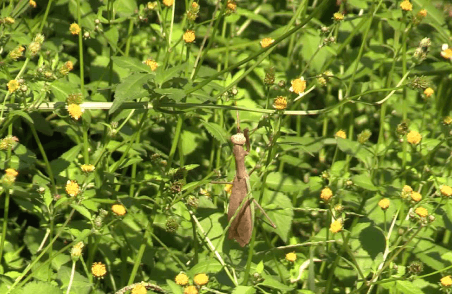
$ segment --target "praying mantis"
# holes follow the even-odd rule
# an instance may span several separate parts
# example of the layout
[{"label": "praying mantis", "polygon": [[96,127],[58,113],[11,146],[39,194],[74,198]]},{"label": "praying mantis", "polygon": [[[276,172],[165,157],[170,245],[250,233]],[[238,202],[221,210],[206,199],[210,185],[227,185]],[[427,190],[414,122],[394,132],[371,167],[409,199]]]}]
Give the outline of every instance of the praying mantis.
[{"label": "praying mantis", "polygon": [[[250,242],[254,225],[252,200],[263,213],[270,222],[272,227],[276,229],[276,225],[271,220],[255,199],[247,197],[249,192],[251,192],[249,180],[245,165],[245,157],[250,153],[250,143],[248,129],[245,129],[243,133],[240,132],[240,127],[238,127],[238,133],[232,136],[231,140],[233,144],[233,149],[232,149],[236,165],[236,174],[233,181],[233,185],[230,198],[228,212],[228,220],[230,223],[228,238],[237,240],[240,246],[243,247]],[[245,151],[243,147],[245,144],[248,150]],[[246,201],[245,204],[241,202]]]}]

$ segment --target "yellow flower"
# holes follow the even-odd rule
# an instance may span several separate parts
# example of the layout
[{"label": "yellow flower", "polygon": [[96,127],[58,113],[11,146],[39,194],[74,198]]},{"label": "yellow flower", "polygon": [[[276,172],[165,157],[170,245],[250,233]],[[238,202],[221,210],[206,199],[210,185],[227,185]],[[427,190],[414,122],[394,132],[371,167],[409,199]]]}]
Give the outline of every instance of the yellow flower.
[{"label": "yellow flower", "polygon": [[80,193],[80,189],[78,184],[77,182],[72,180],[68,180],[65,188],[68,195],[72,196],[70,197],[74,197],[76,196]]},{"label": "yellow flower", "polygon": [[403,189],[401,190],[406,193],[411,193],[413,191],[412,187],[408,185],[404,185]]},{"label": "yellow flower", "polygon": [[211,195],[209,191],[205,189],[201,188],[200,190],[200,194],[205,196],[207,197],[211,197]]},{"label": "yellow flower", "polygon": [[147,5],[147,9],[152,10],[153,10],[157,7],[158,3],[156,2],[148,2]]},{"label": "yellow flower", "polygon": [[194,286],[189,286],[184,289],[184,294],[198,294],[198,291],[196,287]]},{"label": "yellow flower", "polygon": [[448,116],[443,119],[443,123],[446,125],[448,125],[452,124],[452,117]]},{"label": "yellow flower", "polygon": [[69,31],[70,29],[71,34],[76,35],[78,35],[79,34],[81,30],[79,25],[76,23],[72,23],[70,26]]},{"label": "yellow flower", "polygon": [[452,278],[449,274],[448,276],[444,276],[446,277],[441,278],[440,282],[442,286],[447,287],[451,287],[452,285]]},{"label": "yellow flower", "polygon": [[326,187],[327,188],[322,189],[320,197],[322,199],[326,202],[327,202],[332,198],[333,194],[332,190],[330,188]]},{"label": "yellow flower", "polygon": [[429,87],[424,90],[424,94],[426,97],[430,97],[431,96],[434,94],[434,90],[431,88]]},{"label": "yellow flower", "polygon": [[338,12],[337,12],[335,13],[334,13],[333,17],[335,21],[342,21],[344,19],[344,15],[342,13]]},{"label": "yellow flower", "polygon": [[412,5],[408,0],[404,0],[400,5],[401,9],[405,11],[411,11],[412,9]]},{"label": "yellow flower", "polygon": [[15,169],[11,168],[9,168],[5,170],[6,175],[13,176],[13,177],[17,177],[18,173]]},{"label": "yellow flower", "polygon": [[230,13],[234,13],[237,9],[237,5],[235,1],[233,0],[228,0],[227,5],[227,12]]},{"label": "yellow flower", "polygon": [[233,185],[231,184],[226,184],[224,188],[224,191],[226,191],[226,193],[231,194]]},{"label": "yellow flower", "polygon": [[341,221],[340,220],[336,220],[332,222],[330,226],[330,231],[334,233],[340,232],[342,230],[343,226]]},{"label": "yellow flower", "polygon": [[389,208],[390,204],[390,200],[386,198],[384,198],[380,200],[378,204],[379,206],[382,210],[387,210],[385,209]]},{"label": "yellow flower", "polygon": [[146,294],[147,292],[147,290],[145,286],[141,284],[138,284],[132,289],[131,294]]},{"label": "yellow flower", "polygon": [[29,5],[33,7],[33,8],[37,8],[35,7],[37,6],[35,1],[31,0],[29,1]]},{"label": "yellow flower", "polygon": [[145,64],[150,67],[152,71],[156,71],[157,67],[158,67],[158,63],[151,58],[149,58],[145,61],[144,62]]},{"label": "yellow flower", "polygon": [[95,166],[91,164],[85,164],[81,165],[81,170],[86,173],[93,172],[95,170]]},{"label": "yellow flower", "polygon": [[345,131],[341,130],[340,130],[336,132],[335,137],[340,137],[338,138],[346,139],[346,135]]},{"label": "yellow flower", "polygon": [[82,115],[84,111],[79,104],[70,104],[68,107],[68,111],[70,115],[73,119],[78,120]]},{"label": "yellow flower", "polygon": [[417,14],[417,16],[422,17],[420,18],[425,18],[427,15],[427,10],[425,9],[421,9]]},{"label": "yellow flower", "polygon": [[422,200],[422,195],[419,193],[415,191],[414,190],[411,194],[411,199],[416,202],[418,202]]},{"label": "yellow flower", "polygon": [[114,204],[113,206],[112,204],[112,209],[113,213],[114,213],[119,216],[124,216],[126,213],[127,212],[125,207],[121,204]]},{"label": "yellow flower", "polygon": [[23,46],[18,46],[9,53],[10,58],[16,61],[19,58],[23,56],[23,53],[25,49]]},{"label": "yellow flower", "polygon": [[70,72],[73,68],[73,63],[71,61],[67,61],[64,65]]},{"label": "yellow flower", "polygon": [[291,81],[291,86],[288,90],[297,94],[300,94],[304,92],[306,88],[306,82],[304,79],[304,77],[300,77],[299,79],[295,79]]},{"label": "yellow flower", "polygon": [[76,261],[81,257],[83,248],[84,246],[84,244],[81,240],[80,242],[73,246],[70,253],[71,254],[71,258]]},{"label": "yellow flower", "polygon": [[295,262],[297,258],[297,256],[295,252],[289,252],[291,253],[287,253],[285,257],[286,260],[290,262]]},{"label": "yellow flower", "polygon": [[174,0],[163,0],[163,4],[168,7],[170,7],[174,4]]},{"label": "yellow flower", "polygon": [[195,275],[193,280],[196,285],[202,286],[207,284],[209,280],[207,275],[203,273]]},{"label": "yellow flower", "polygon": [[427,209],[422,207],[419,207],[415,209],[415,213],[419,215],[421,217],[427,217],[428,215],[428,211]]},{"label": "yellow flower", "polygon": [[188,284],[189,280],[188,276],[184,273],[182,272],[178,274],[175,278],[175,282],[179,285],[184,286]]},{"label": "yellow flower", "polygon": [[441,187],[440,185],[440,190],[442,195],[448,197],[452,196],[452,187],[451,187],[447,185],[442,185]]},{"label": "yellow flower", "polygon": [[283,110],[287,108],[287,101],[286,97],[282,96],[278,96],[274,101],[273,107],[278,110]]},{"label": "yellow flower", "polygon": [[4,20],[5,23],[10,24],[14,24],[15,22],[14,18],[10,17],[6,17]]},{"label": "yellow flower", "polygon": [[183,40],[187,43],[191,43],[195,41],[195,32],[192,30],[187,30],[183,35]]},{"label": "yellow flower", "polygon": [[446,59],[452,60],[452,48],[448,48],[450,47],[446,44],[443,44],[442,47],[441,56]]},{"label": "yellow flower", "polygon": [[260,43],[261,47],[264,48],[265,48],[271,45],[275,40],[271,38],[265,38],[261,40]]},{"label": "yellow flower", "polygon": [[407,135],[407,140],[410,144],[415,145],[419,144],[422,138],[422,137],[418,131],[412,130]]},{"label": "yellow flower", "polygon": [[104,264],[101,262],[94,262],[92,266],[91,271],[94,276],[94,277],[99,278],[103,278],[106,274],[107,272],[105,264]]},{"label": "yellow flower", "polygon": [[16,80],[11,80],[7,83],[8,91],[11,93],[15,92],[19,87],[19,82]]}]

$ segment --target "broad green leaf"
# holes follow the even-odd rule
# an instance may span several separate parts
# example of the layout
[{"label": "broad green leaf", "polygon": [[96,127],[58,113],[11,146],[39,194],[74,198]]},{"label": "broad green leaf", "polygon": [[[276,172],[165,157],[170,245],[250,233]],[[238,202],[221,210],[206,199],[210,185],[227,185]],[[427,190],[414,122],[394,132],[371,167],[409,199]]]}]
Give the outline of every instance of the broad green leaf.
[{"label": "broad green leaf", "polygon": [[208,258],[207,260],[203,260],[199,262],[188,271],[189,276],[193,276],[199,273],[216,273],[220,272],[223,268],[223,267],[216,258]]},{"label": "broad green leaf", "polygon": [[175,88],[162,88],[160,89],[154,89],[154,93],[155,92],[164,96],[168,97],[168,98],[173,100],[176,102],[180,102],[186,95],[184,91],[184,90],[179,89]]},{"label": "broad green leaf", "polygon": [[109,111],[110,114],[114,112],[125,102],[144,97],[148,95],[148,91],[142,87],[152,77],[148,74],[137,73],[130,76],[126,78],[117,86],[115,94],[115,98],[113,102],[112,106]]},{"label": "broad green leaf", "polygon": [[90,211],[86,208],[80,205],[74,204],[72,204],[71,207],[72,207],[78,212],[82,215],[89,220],[92,220],[92,217]]},{"label": "broad green leaf", "polygon": [[146,72],[152,74],[154,74],[150,68],[146,65],[139,61],[138,59],[130,57],[122,56],[113,56],[112,59],[115,64],[120,67],[129,69],[133,72]]},{"label": "broad green leaf", "polygon": [[256,293],[256,289],[250,286],[237,286],[232,292],[232,294],[252,294]]},{"label": "broad green leaf", "polygon": [[258,22],[263,24],[267,26],[268,27],[272,27],[272,26],[271,22],[261,15],[245,9],[238,9],[237,14],[240,15],[241,15],[250,20]]},{"label": "broad green leaf", "polygon": [[[277,227],[276,229],[268,225],[264,225],[265,229],[271,232],[276,232],[281,238],[284,242],[288,241],[289,234],[291,231],[291,226],[293,218],[293,206],[291,200],[283,193],[266,190],[263,197],[262,202],[262,206],[267,214]],[[266,222],[268,222],[265,217],[261,213],[261,218]]]},{"label": "broad green leaf", "polygon": [[14,291],[13,294],[27,294],[31,293],[36,294],[63,294],[62,290],[53,283],[49,282],[39,281],[33,281],[28,283],[23,287]]},{"label": "broad green leaf", "polygon": [[[79,272],[75,271],[72,284],[71,289],[69,293],[76,294],[89,294],[93,286],[86,277],[80,274]],[[62,282],[62,287],[66,293],[70,278],[71,274],[71,270],[70,268],[66,266],[62,266],[58,271],[58,280]]]},{"label": "broad green leaf", "polygon": [[182,63],[182,64],[172,67],[165,69],[164,70],[163,66],[157,68],[156,74],[155,81],[157,84],[161,85],[167,81],[175,77],[183,70],[185,70],[187,63]]},{"label": "broad green leaf", "polygon": [[370,166],[370,162],[372,162],[373,158],[373,154],[363,145],[357,142],[347,139],[337,138],[337,145],[339,149],[347,154],[357,158],[368,166]]},{"label": "broad green leaf", "polygon": [[268,174],[266,183],[268,187],[277,191],[286,192],[297,192],[301,190],[305,187],[305,184],[300,180],[294,177],[292,177],[288,175],[277,172],[272,172]]},{"label": "broad green leaf", "polygon": [[174,282],[174,281],[168,279],[166,280],[167,284],[171,290],[171,293],[176,294],[183,294],[183,288],[179,285]]},{"label": "broad green leaf", "polygon": [[362,188],[366,190],[372,191],[376,191],[379,189],[372,183],[370,175],[364,174],[359,174],[361,175],[356,175],[352,177],[352,180],[355,185]]},{"label": "broad green leaf", "polygon": [[228,138],[226,131],[219,125],[218,124],[204,121],[199,122],[204,126],[209,133],[210,134],[218,141],[222,143],[227,143],[227,136]]}]

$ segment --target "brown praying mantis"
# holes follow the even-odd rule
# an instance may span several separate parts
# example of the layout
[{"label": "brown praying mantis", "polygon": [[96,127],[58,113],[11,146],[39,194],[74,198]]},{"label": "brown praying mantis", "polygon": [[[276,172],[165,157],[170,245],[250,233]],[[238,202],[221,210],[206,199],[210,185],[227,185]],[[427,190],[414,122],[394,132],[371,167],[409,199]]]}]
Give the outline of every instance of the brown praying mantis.
[{"label": "brown praying mantis", "polygon": [[[252,200],[263,213],[272,225],[272,227],[276,229],[276,225],[271,220],[264,210],[253,197],[248,197],[248,193],[251,193],[251,187],[245,165],[245,157],[250,153],[250,143],[248,129],[245,129],[243,133],[240,132],[240,128],[238,125],[238,133],[232,136],[231,140],[233,144],[233,153],[236,165],[236,174],[233,181],[233,185],[229,203],[228,214],[228,220],[230,223],[228,238],[237,240],[242,247],[249,243],[252,235],[254,225]],[[243,147],[245,144],[248,150],[245,151]]]}]

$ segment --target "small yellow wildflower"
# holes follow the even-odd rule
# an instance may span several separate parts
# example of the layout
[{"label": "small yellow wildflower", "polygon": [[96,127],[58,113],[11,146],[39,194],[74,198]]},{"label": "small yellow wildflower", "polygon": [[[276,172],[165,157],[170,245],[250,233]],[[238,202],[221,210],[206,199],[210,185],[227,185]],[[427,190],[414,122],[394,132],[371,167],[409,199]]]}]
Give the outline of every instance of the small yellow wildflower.
[{"label": "small yellow wildflower", "polygon": [[409,144],[415,145],[419,144],[422,139],[422,137],[418,131],[412,130],[407,135],[407,140]]},{"label": "small yellow wildflower", "polygon": [[9,168],[5,170],[6,175],[13,176],[13,177],[17,177],[18,173],[15,169],[11,168]]},{"label": "small yellow wildflower", "polygon": [[268,47],[269,46],[273,43],[274,43],[275,40],[271,38],[267,37],[269,38],[263,38],[260,42],[261,47],[264,48]]},{"label": "small yellow wildflower", "polygon": [[77,182],[72,180],[68,180],[65,189],[69,196],[73,197],[77,196],[80,192],[80,190],[79,186]]},{"label": "small yellow wildflower", "polygon": [[289,89],[289,91],[293,92],[299,95],[300,94],[304,92],[306,88],[306,82],[304,79],[304,77],[300,77],[299,79],[295,79],[291,81],[291,86]]},{"label": "small yellow wildflower", "polygon": [[195,40],[195,32],[192,30],[187,30],[183,35],[183,40],[187,43],[193,43]]},{"label": "small yellow wildflower", "polygon": [[95,166],[91,164],[85,164],[81,165],[81,170],[86,173],[93,172],[95,170]]},{"label": "small yellow wildflower", "polygon": [[421,9],[417,14],[418,17],[425,18],[427,15],[427,10],[425,9]]},{"label": "small yellow wildflower", "polygon": [[197,290],[196,286],[189,286],[184,289],[184,294],[198,294],[198,290]]},{"label": "small yellow wildflower", "polygon": [[148,58],[144,63],[148,66],[149,66],[152,71],[156,71],[157,67],[158,67],[158,63],[151,58]]},{"label": "small yellow wildflower", "polygon": [[278,96],[274,101],[273,107],[278,110],[283,110],[287,108],[287,101],[286,97],[282,96]]},{"label": "small yellow wildflower", "polygon": [[449,274],[448,276],[444,276],[446,277],[441,278],[440,282],[442,286],[447,287],[451,287],[452,285],[452,278]]},{"label": "small yellow wildflower", "polygon": [[404,11],[411,11],[412,9],[412,4],[409,2],[411,1],[405,0],[400,4],[401,9]]},{"label": "small yellow wildflower", "polygon": [[18,46],[9,53],[9,57],[15,61],[19,58],[23,56],[23,51],[24,53],[25,49],[23,46]]},{"label": "small yellow wildflower", "polygon": [[434,90],[431,88],[429,87],[424,90],[424,94],[426,97],[430,97],[431,96],[434,94]]},{"label": "small yellow wildflower", "polygon": [[112,204],[112,209],[113,213],[114,213],[119,216],[124,216],[126,213],[127,212],[125,206],[124,206],[121,204],[114,204],[113,206]]},{"label": "small yellow wildflower", "polygon": [[34,0],[30,0],[29,3],[29,5],[33,7],[34,8],[38,7],[37,6],[35,1]]},{"label": "small yellow wildflower", "polygon": [[152,10],[154,10],[158,5],[158,3],[156,2],[148,2],[147,5],[147,9]]},{"label": "small yellow wildflower", "polygon": [[287,253],[285,256],[285,259],[290,262],[295,262],[297,258],[297,256],[295,252],[289,252],[291,253]]},{"label": "small yellow wildflower", "polygon": [[379,207],[383,210],[385,210],[389,208],[390,204],[390,200],[386,198],[381,199],[378,203]]},{"label": "small yellow wildflower", "polygon": [[419,193],[415,191],[414,190],[411,194],[411,199],[416,202],[418,202],[422,200],[422,195]]},{"label": "small yellow wildflower", "polygon": [[138,284],[132,289],[131,294],[146,294],[147,292],[147,290],[145,286],[141,284]]},{"label": "small yellow wildflower", "polygon": [[330,226],[330,230],[332,233],[336,233],[341,231],[343,227],[342,222],[340,220],[336,220],[332,222]]},{"label": "small yellow wildflower", "polygon": [[19,82],[16,80],[11,80],[7,83],[8,91],[11,93],[15,92],[19,87]]},{"label": "small yellow wildflower", "polygon": [[232,193],[232,189],[233,185],[231,184],[226,184],[224,188],[224,191],[226,191],[226,193],[230,194]]},{"label": "small yellow wildflower", "polygon": [[441,56],[446,59],[452,60],[452,48],[449,48],[448,44],[443,44],[442,47]]},{"label": "small yellow wildflower", "polygon": [[163,0],[163,4],[168,7],[170,7],[174,4],[174,0]]},{"label": "small yellow wildflower", "polygon": [[103,278],[106,274],[107,272],[105,264],[104,264],[101,262],[94,262],[92,266],[91,271],[94,276],[94,277],[99,278]]},{"label": "small yellow wildflower", "polygon": [[428,210],[426,208],[422,207],[419,207],[415,209],[415,213],[421,217],[427,217],[428,215]]},{"label": "small yellow wildflower", "polygon": [[84,244],[81,240],[80,242],[73,246],[70,252],[72,260],[76,261],[81,257],[83,248],[84,246]]},{"label": "small yellow wildflower", "polygon": [[81,30],[80,26],[76,23],[72,23],[70,26],[69,31],[70,29],[71,34],[76,35],[78,35],[79,34]]},{"label": "small yellow wildflower", "polygon": [[188,284],[189,280],[188,276],[184,273],[182,272],[178,274],[175,278],[175,282],[179,285],[184,286]]},{"label": "small yellow wildflower", "polygon": [[195,275],[193,280],[196,285],[202,286],[207,284],[209,280],[207,275],[203,273]]},{"label": "small yellow wildflower", "polygon": [[401,190],[406,193],[410,193],[414,191],[413,190],[412,187],[408,185],[404,185],[403,189]]},{"label": "small yellow wildflower", "polygon": [[237,8],[237,5],[235,1],[233,0],[228,0],[227,5],[227,11],[228,13],[232,13],[236,12]]},{"label": "small yellow wildflower", "polygon": [[72,61],[67,61],[64,65],[70,72],[73,68],[73,63]]},{"label": "small yellow wildflower", "polygon": [[332,198],[333,194],[332,190],[328,187],[324,187],[326,188],[322,189],[321,193],[320,198],[326,202],[327,202]]},{"label": "small yellow wildflower", "polygon": [[344,15],[342,13],[338,12],[337,12],[335,13],[334,13],[333,17],[335,21],[342,21],[344,19]]},{"label": "small yellow wildflower", "polygon": [[452,124],[452,117],[448,116],[443,119],[443,123],[446,125],[448,125]]},{"label": "small yellow wildflower", "polygon": [[68,111],[71,117],[76,120],[80,119],[84,111],[79,104],[70,104],[68,107]]},{"label": "small yellow wildflower", "polygon": [[14,18],[10,17],[6,17],[4,20],[5,23],[10,24],[14,24],[15,22]]},{"label": "small yellow wildflower", "polygon": [[344,130],[340,130],[336,132],[335,137],[342,138],[342,139],[346,139],[346,134]]},{"label": "small yellow wildflower", "polygon": [[440,190],[442,195],[447,197],[451,197],[452,195],[452,187],[451,187],[447,185],[442,185],[441,187],[440,185]]},{"label": "small yellow wildflower", "polygon": [[193,10],[194,9],[195,10],[199,8],[199,4],[196,2],[192,2],[191,6]]}]

